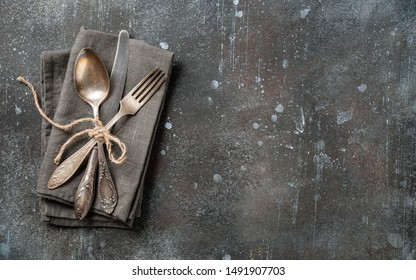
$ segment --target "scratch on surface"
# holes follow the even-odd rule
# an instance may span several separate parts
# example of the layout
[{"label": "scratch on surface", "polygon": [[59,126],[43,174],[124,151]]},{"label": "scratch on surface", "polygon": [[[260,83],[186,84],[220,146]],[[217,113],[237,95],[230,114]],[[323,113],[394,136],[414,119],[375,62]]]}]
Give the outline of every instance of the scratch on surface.
[{"label": "scratch on surface", "polygon": [[406,47],[406,52],[405,56],[407,59],[407,63],[405,62],[405,58],[403,58],[402,67],[400,70],[400,75],[399,96],[403,104],[409,104],[409,95],[411,91],[412,85],[412,78],[414,71],[413,59],[415,52],[415,43],[414,34],[410,34],[407,38]]},{"label": "scratch on surface", "polygon": [[[221,23],[220,30],[221,28],[221,34],[220,53],[220,57],[219,70],[220,76],[223,72],[224,64],[224,43],[225,39],[224,20],[224,0],[221,0],[221,6],[218,0],[218,12]],[[221,13],[220,10],[220,5],[221,7]]]},{"label": "scratch on surface", "polygon": [[362,216],[362,223],[366,225],[370,224],[369,223],[369,219],[367,214],[366,214]]},{"label": "scratch on surface", "polygon": [[325,167],[329,166],[331,162],[330,159],[327,154],[326,154],[321,151],[320,153],[314,156],[314,161],[316,166],[315,169],[315,176],[316,182],[322,182],[323,171],[324,167]]},{"label": "scratch on surface", "polygon": [[315,167],[315,186],[316,186],[314,198],[314,208],[313,229],[312,238],[313,236],[312,246],[315,247],[316,228],[317,214],[317,210],[318,202],[320,199],[319,188],[320,190],[320,184],[322,181],[322,176],[324,167],[328,166],[330,163],[330,159],[325,153],[325,145],[326,145],[325,141],[321,139],[317,142],[316,147],[316,153],[313,160],[316,166]]},{"label": "scratch on surface", "polygon": [[[235,68],[236,60],[235,52],[235,48],[236,30],[236,16],[234,16],[233,18],[232,16],[232,21],[231,34],[229,38],[230,42],[230,61],[231,67],[234,72]],[[238,3],[236,4],[234,4],[235,9],[234,10],[234,14],[237,15],[237,7]]]},{"label": "scratch on surface", "polygon": [[276,201],[278,209],[277,222],[277,226],[276,233],[280,232],[279,231],[280,223],[281,214],[281,210],[283,202],[283,199],[282,198],[278,198],[277,200],[276,198]]},{"label": "scratch on surface", "polygon": [[234,72],[235,68],[235,33],[234,33],[229,37],[230,41],[230,62],[231,68]]},{"label": "scratch on surface", "polygon": [[262,81],[261,75],[262,59],[260,58],[258,59],[257,70],[257,76],[256,74],[255,80],[256,86],[260,86],[261,88],[261,79]]},{"label": "scratch on surface", "polygon": [[292,118],[295,123],[296,129],[299,133],[303,133],[304,132],[305,122],[305,118],[303,109],[300,105],[299,108],[299,115],[292,117]]},{"label": "scratch on surface", "polygon": [[315,245],[316,230],[317,214],[317,209],[318,201],[320,200],[320,196],[318,190],[317,188],[314,197],[314,212],[313,229],[313,235],[312,246],[314,249]]},{"label": "scratch on surface", "polygon": [[8,85],[6,82],[5,87],[5,101],[3,101],[4,107],[4,114],[7,115],[8,98]]},{"label": "scratch on surface", "polygon": [[202,10],[203,15],[202,16],[202,31],[201,29],[200,22],[198,19],[197,24],[197,30],[200,32],[202,32],[205,27],[206,19],[206,9],[205,5],[206,5],[205,1],[203,1],[203,7],[201,7],[201,1],[199,1],[198,4],[199,7],[198,7],[201,12]]},{"label": "scratch on surface", "polygon": [[[408,55],[407,66],[407,76],[406,87],[403,93],[402,91],[401,93],[404,98],[404,103],[406,104],[408,103],[409,91],[409,84],[411,80],[411,75],[410,77],[412,70],[411,72],[412,62],[412,57],[409,53]],[[414,40],[412,35],[410,35],[407,40],[407,46],[409,49],[409,44],[413,44]]]},{"label": "scratch on surface", "polygon": [[295,225],[297,220],[297,216],[299,204],[299,190],[297,190],[292,207],[291,216],[292,224]]},{"label": "scratch on surface", "polygon": [[249,3],[245,3],[244,6],[244,13],[246,16],[246,71],[248,70],[248,66],[249,46],[249,12]]}]

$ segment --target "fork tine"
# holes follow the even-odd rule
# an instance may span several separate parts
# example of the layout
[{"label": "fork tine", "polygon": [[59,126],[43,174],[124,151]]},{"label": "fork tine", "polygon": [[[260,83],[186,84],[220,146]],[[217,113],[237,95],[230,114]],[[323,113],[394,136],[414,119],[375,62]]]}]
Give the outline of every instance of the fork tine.
[{"label": "fork tine", "polygon": [[161,69],[155,68],[156,71],[152,71],[151,74],[151,75],[146,76],[147,78],[146,80],[142,79],[143,83],[141,83],[140,87],[135,91],[137,92],[132,93],[132,96],[136,98],[136,100],[139,94],[140,96],[140,92],[144,91],[149,85],[162,71]]},{"label": "fork tine", "polygon": [[158,79],[153,82],[151,86],[146,93],[140,96],[138,100],[140,104],[141,103],[146,103],[159,89],[166,80],[167,79],[166,75],[162,73],[163,74],[159,76]]},{"label": "fork tine", "polygon": [[147,81],[153,74],[159,70],[159,69],[160,68],[156,67],[141,80],[127,95],[132,95]]},{"label": "fork tine", "polygon": [[146,88],[142,88],[142,89],[136,96],[135,94],[135,98],[140,104],[142,101],[146,96],[148,94],[152,91],[153,87],[158,83],[163,76],[164,75],[162,71],[155,73],[152,80],[148,82],[152,82],[146,85]]},{"label": "fork tine", "polygon": [[145,98],[147,94],[151,92],[153,87],[157,84],[159,80],[163,77],[164,73],[161,71],[157,73],[158,74],[154,76],[153,79],[150,84],[148,84],[146,88],[145,88],[135,97],[138,102],[140,103]]}]

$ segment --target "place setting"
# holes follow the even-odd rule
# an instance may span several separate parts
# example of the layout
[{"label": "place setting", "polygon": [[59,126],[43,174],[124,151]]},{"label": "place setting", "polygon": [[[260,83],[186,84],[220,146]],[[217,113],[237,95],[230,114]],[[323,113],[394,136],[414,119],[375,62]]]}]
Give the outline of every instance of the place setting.
[{"label": "place setting", "polygon": [[27,85],[32,92],[36,107],[42,119],[41,137],[42,141],[42,162],[39,172],[37,188],[42,221],[52,225],[79,227],[84,226],[131,228],[136,217],[140,217],[144,182],[152,146],[163,106],[172,65],[173,53],[151,45],[143,41],[129,38],[128,32],[123,30],[117,35],[91,30],[82,27],[77,36],[71,50],[47,51],[41,54],[42,67],[41,84],[39,95],[32,84],[22,77],[18,77],[18,81]]}]

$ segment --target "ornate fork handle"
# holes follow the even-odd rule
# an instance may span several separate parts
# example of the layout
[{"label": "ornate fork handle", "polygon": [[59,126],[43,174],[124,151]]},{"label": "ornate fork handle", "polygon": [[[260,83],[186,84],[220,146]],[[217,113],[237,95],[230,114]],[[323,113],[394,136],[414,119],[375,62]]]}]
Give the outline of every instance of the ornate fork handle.
[{"label": "ornate fork handle", "polygon": [[105,159],[104,149],[101,143],[98,143],[97,148],[98,146],[98,172],[99,170],[98,179],[98,193],[102,208],[106,213],[111,214],[114,210],[117,203],[118,198],[117,191]]}]

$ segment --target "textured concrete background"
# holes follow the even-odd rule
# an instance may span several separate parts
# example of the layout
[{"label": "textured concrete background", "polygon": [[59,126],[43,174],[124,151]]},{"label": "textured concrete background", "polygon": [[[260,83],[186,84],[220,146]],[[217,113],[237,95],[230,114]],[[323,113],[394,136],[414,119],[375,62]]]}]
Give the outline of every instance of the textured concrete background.
[{"label": "textured concrete background", "polygon": [[[1,0],[0,5],[0,114],[2,119],[0,129],[0,259],[319,259],[416,259],[416,165],[416,83],[416,2],[411,0],[269,1],[264,0],[122,1],[60,1],[56,0],[22,1]],[[70,48],[81,25],[93,29],[115,33],[126,28],[133,37],[175,52],[175,62],[166,105],[159,128],[146,181],[142,219],[137,220],[132,230],[49,227],[40,221],[35,188],[40,161],[40,118],[26,89],[14,80],[20,74],[39,86],[41,51]]]}]

